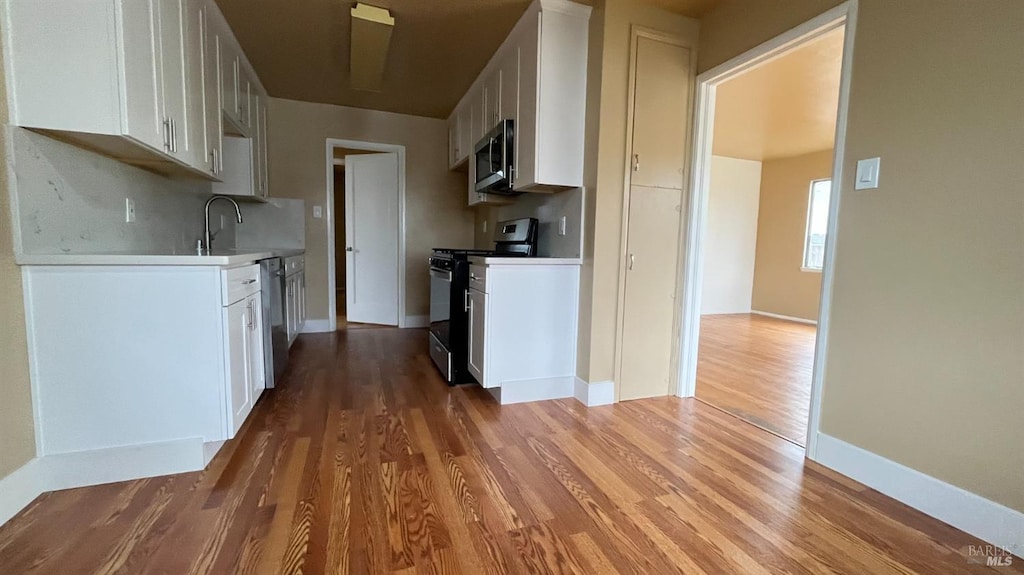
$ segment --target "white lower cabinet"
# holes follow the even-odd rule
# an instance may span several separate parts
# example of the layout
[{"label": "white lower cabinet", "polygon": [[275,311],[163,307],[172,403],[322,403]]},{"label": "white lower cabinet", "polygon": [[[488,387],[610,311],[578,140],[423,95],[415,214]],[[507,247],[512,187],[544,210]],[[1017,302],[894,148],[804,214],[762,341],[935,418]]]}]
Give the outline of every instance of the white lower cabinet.
[{"label": "white lower cabinet", "polygon": [[575,382],[579,271],[578,263],[545,264],[544,258],[518,259],[519,263],[507,263],[517,258],[471,258],[471,279],[467,296],[469,329],[468,370],[482,386],[500,394],[502,403],[570,396]]},{"label": "white lower cabinet", "polygon": [[224,308],[224,332],[226,340],[226,378],[228,385],[228,427],[233,435],[238,431],[265,388],[265,380],[263,354],[263,337],[261,305],[261,291],[229,305]]},{"label": "white lower cabinet", "polygon": [[486,369],[486,360],[485,351],[487,293],[470,288],[467,299],[469,306],[468,316],[469,326],[469,339],[468,370],[482,385],[484,382],[493,383],[485,378]]},{"label": "white lower cabinet", "polygon": [[233,438],[265,388],[260,269],[256,264],[227,268],[209,265],[177,266],[24,266],[31,360],[34,367],[33,386],[40,442],[39,456],[109,450],[113,448],[170,449],[191,463],[186,466],[201,468],[225,440]]},{"label": "white lower cabinet", "polygon": [[306,283],[304,269],[304,256],[299,255],[286,258],[284,263],[285,275],[285,305],[286,323],[289,345],[291,345],[304,328],[306,320]]}]

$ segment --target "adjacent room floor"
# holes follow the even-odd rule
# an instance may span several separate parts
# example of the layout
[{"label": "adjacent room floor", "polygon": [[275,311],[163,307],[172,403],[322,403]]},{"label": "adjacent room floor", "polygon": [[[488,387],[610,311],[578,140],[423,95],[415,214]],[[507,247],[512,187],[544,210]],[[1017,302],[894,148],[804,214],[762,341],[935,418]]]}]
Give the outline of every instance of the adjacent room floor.
[{"label": "adjacent room floor", "polygon": [[801,445],[805,444],[816,333],[816,326],[752,314],[726,314],[702,316],[698,360],[696,396],[706,402]]},{"label": "adjacent room floor", "polygon": [[804,459],[801,448],[693,399],[657,398],[588,409],[571,399],[499,407],[480,387],[445,387],[427,355],[427,332],[384,328],[301,336],[295,347],[291,367],[278,388],[265,393],[236,439],[228,443],[206,471],[45,494],[0,530],[0,573],[469,573],[905,573],[995,572],[966,562],[959,550],[980,541]]}]

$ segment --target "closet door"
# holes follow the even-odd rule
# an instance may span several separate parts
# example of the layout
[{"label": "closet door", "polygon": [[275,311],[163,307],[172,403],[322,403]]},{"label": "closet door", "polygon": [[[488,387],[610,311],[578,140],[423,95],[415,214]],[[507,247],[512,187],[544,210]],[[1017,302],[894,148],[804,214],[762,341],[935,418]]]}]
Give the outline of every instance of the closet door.
[{"label": "closet door", "polygon": [[679,45],[638,36],[636,47],[631,169],[628,206],[626,274],[620,354],[619,399],[624,400],[672,394],[672,353],[679,303],[676,297],[679,264],[686,144],[689,133],[690,86],[692,81],[689,50]]},{"label": "closet door", "polygon": [[683,189],[683,184],[686,146],[689,135],[690,52],[687,48],[639,36],[636,51],[636,73],[634,105],[631,185],[665,188]]}]

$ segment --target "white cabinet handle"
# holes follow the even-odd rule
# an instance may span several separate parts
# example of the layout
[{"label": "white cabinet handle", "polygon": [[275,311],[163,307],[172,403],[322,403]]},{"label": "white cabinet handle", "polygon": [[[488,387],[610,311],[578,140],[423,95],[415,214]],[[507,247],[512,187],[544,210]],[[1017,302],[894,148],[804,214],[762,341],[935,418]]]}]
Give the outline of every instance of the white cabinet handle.
[{"label": "white cabinet handle", "polygon": [[635,261],[635,257],[634,254],[630,254],[629,257],[629,262],[628,269],[631,270],[633,269]]},{"label": "white cabinet handle", "polygon": [[469,295],[469,290],[465,290],[464,293],[464,311],[470,311],[470,307],[471,307]]},{"label": "white cabinet handle", "polygon": [[248,279],[243,282],[244,285],[250,285],[254,283],[258,280],[254,279]]},{"label": "white cabinet handle", "polygon": [[163,140],[165,151],[170,152],[171,150],[171,146],[170,142],[171,138],[171,126],[169,118],[165,118],[162,123],[164,128],[163,133]]}]

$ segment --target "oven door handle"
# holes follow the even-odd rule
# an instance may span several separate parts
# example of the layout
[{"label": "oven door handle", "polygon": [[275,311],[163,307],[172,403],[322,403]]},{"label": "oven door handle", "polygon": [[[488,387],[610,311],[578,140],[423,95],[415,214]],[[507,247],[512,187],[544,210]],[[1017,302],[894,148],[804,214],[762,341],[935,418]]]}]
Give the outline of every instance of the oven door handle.
[{"label": "oven door handle", "polygon": [[450,271],[431,268],[430,273],[431,278],[442,280],[450,283],[452,280],[452,274]]}]

